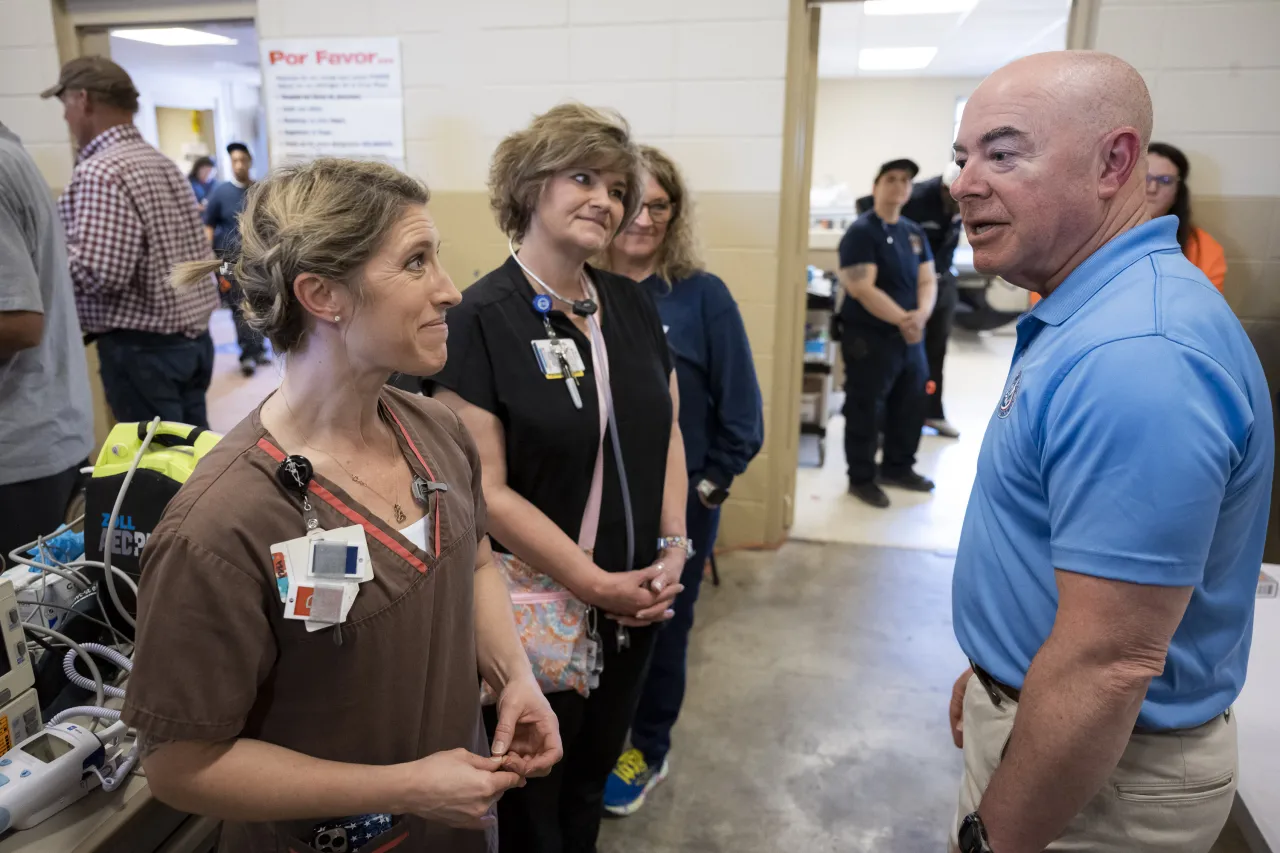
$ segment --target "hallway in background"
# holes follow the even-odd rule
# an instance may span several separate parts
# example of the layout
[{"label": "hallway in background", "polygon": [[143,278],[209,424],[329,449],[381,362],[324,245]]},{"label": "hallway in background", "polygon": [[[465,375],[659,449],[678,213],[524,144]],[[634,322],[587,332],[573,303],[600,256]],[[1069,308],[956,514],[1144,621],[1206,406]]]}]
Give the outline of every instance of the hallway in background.
[{"label": "hallway in background", "polygon": [[926,431],[918,456],[917,471],[938,483],[933,494],[915,494],[896,489],[887,490],[893,503],[889,509],[874,509],[849,494],[843,446],[843,418],[835,413],[827,426],[825,463],[817,468],[816,438],[802,437],[795,501],[795,520],[790,532],[793,539],[955,552],[986,426],[1002,390],[1011,360],[1015,341],[1013,325],[995,332],[978,334],[958,330],[952,336],[946,362],[945,408],[950,420],[962,432],[959,440],[943,439]]},{"label": "hallway in background", "polygon": [[215,360],[214,373],[207,396],[210,429],[225,434],[249,413],[280,384],[283,366],[280,360],[259,368],[253,377],[246,378],[241,374],[236,334],[229,309],[220,308],[211,315],[210,332],[215,344]]}]

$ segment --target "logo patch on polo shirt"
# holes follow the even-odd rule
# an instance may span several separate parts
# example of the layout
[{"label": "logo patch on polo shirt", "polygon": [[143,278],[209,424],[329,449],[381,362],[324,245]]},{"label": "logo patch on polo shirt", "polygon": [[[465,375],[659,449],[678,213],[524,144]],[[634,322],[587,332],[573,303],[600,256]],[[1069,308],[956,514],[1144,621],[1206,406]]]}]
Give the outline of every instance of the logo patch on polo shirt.
[{"label": "logo patch on polo shirt", "polygon": [[923,248],[923,242],[921,236],[912,233],[909,237],[911,247],[914,254],[918,255],[922,254]]},{"label": "logo patch on polo shirt", "polygon": [[1021,374],[1021,370],[1018,370],[1010,381],[1003,394],[997,412],[999,418],[1005,419],[1009,416],[1016,401],[1018,391],[1020,386]]}]

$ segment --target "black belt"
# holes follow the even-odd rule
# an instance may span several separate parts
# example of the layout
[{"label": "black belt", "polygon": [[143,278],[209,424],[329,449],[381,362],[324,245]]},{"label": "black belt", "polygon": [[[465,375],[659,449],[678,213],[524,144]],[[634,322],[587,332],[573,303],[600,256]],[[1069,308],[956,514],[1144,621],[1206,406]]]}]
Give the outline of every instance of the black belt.
[{"label": "black belt", "polygon": [[[998,707],[1002,704],[1002,695],[1015,703],[1020,702],[1020,690],[1000,682],[975,663],[970,661],[974,673],[994,705]],[[1168,734],[1192,730],[1199,726],[1177,729],[1160,729],[1139,725],[1135,725],[1133,730],[1135,734]],[[1229,720],[1231,711],[1227,709],[1222,716]]]},{"label": "black belt", "polygon": [[994,705],[999,707],[1002,703],[1001,694],[1016,703],[1020,701],[1020,690],[1004,684],[997,680],[981,667],[971,661],[972,669]]}]

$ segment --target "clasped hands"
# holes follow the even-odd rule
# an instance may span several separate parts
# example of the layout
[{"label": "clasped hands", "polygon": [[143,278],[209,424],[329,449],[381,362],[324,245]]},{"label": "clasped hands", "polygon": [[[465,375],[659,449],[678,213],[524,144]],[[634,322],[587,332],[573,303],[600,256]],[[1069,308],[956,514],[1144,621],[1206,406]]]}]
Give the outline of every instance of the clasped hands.
[{"label": "clasped hands", "polygon": [[906,312],[903,318],[898,323],[899,330],[908,344],[917,344],[923,340],[925,327],[929,318],[928,314],[918,309]]},{"label": "clasped hands", "polygon": [[432,821],[458,828],[477,830],[491,828],[496,822],[494,807],[506,790],[525,786],[527,778],[545,776],[564,755],[557,719],[532,673],[526,672],[509,681],[500,692],[497,705],[498,719],[490,756],[484,757],[463,749],[440,752],[399,767],[406,771],[404,802],[398,805],[397,811],[415,814]]},{"label": "clasped hands", "polygon": [[668,620],[673,616],[672,603],[683,587],[680,581],[686,559],[683,551],[669,550],[662,553],[654,564],[646,568],[624,572],[602,572],[588,600],[621,625],[628,627],[641,627]]}]

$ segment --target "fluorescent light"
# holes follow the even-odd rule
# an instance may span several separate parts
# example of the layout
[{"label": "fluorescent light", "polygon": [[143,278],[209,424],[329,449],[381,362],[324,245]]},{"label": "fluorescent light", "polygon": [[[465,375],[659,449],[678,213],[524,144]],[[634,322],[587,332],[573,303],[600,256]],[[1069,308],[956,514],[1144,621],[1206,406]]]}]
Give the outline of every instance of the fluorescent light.
[{"label": "fluorescent light", "polygon": [[868,0],[863,5],[864,14],[876,16],[939,14],[956,14],[969,11],[976,4],[978,0]]},{"label": "fluorescent light", "polygon": [[212,33],[180,27],[137,29],[121,29],[109,31],[111,36],[141,42],[165,46],[224,45],[235,45],[239,42],[235,39]]},{"label": "fluorescent light", "polygon": [[864,48],[859,53],[858,66],[860,70],[877,71],[922,69],[929,65],[937,53],[938,47],[906,47],[902,48]]}]

